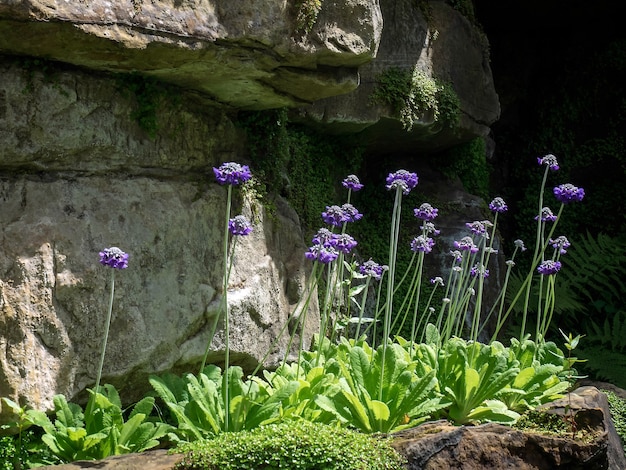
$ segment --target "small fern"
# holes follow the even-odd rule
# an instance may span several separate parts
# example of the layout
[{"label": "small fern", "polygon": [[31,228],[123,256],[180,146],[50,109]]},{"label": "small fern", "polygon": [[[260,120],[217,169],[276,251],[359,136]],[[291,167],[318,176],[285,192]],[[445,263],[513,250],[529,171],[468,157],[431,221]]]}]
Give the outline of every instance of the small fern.
[{"label": "small fern", "polygon": [[603,325],[598,325],[595,321],[590,321],[590,330],[587,336],[587,341],[596,343],[605,348],[610,348],[612,352],[626,353],[626,311],[621,311],[614,314],[612,318],[606,318]]}]

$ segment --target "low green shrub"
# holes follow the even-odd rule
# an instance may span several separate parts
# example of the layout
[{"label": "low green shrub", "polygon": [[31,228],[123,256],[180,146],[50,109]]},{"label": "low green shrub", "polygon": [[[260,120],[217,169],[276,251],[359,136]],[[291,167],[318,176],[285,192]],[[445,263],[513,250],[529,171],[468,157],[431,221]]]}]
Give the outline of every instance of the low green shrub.
[{"label": "low green shrub", "polygon": [[223,433],[211,440],[202,440],[180,446],[175,451],[186,453],[185,457],[177,466],[177,470],[240,470],[247,469],[262,470],[282,469],[297,470],[317,469],[334,470],[385,470],[402,469],[403,458],[383,439],[377,438],[346,429],[299,420],[285,423],[267,425],[253,430],[234,433]]},{"label": "low green shrub", "polygon": [[626,451],[626,400],[622,399],[614,393],[610,391],[603,390],[607,397],[612,419],[617,432]]}]

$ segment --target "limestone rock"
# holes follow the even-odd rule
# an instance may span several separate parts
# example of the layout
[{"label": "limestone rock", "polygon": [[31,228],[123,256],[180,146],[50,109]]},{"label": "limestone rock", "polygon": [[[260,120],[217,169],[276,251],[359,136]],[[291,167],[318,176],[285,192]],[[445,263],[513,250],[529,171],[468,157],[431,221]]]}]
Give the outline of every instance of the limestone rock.
[{"label": "limestone rock", "polygon": [[0,52],[48,58],[94,69],[122,72],[140,71],[154,77],[207,94],[219,103],[240,108],[265,109],[309,103],[317,99],[351,91],[358,85],[357,67],[376,55],[382,27],[378,0],[325,1],[311,30],[302,32],[295,21],[298,14],[293,2],[282,0],[256,1],[124,0],[104,1],[0,0]]},{"label": "limestone rock", "polygon": [[[522,470],[565,469],[569,470],[598,469],[620,470],[626,467],[626,458],[611,421],[605,396],[593,387],[583,387],[569,394],[579,432],[585,430],[586,438],[557,437],[520,431],[503,425],[492,423],[472,427],[468,426],[458,427],[443,421],[427,423],[412,429],[395,433],[393,446],[408,458],[407,470],[429,470],[455,468],[466,470],[491,468],[496,469],[514,468]],[[570,400],[566,398],[543,407],[555,413],[563,413]]]},{"label": "limestone rock", "polygon": [[[446,2],[430,1],[420,10],[412,0],[381,0],[380,4],[384,23],[384,27],[376,59],[360,67],[360,85],[354,92],[320,100],[300,110],[302,117],[317,121],[333,132],[353,132],[363,130],[371,153],[413,152],[422,150],[433,151],[444,149],[478,136],[486,136],[489,132],[489,126],[499,118],[500,106],[489,63],[489,45],[484,34],[466,18]],[[370,97],[378,82],[378,75],[391,67],[406,70],[418,69],[430,76],[450,83],[460,100],[461,114],[459,125],[453,129],[433,120],[433,115],[425,114],[414,126],[410,133],[403,129],[398,117],[389,107],[373,103]]]},{"label": "limestone rock", "polygon": [[[191,106],[162,108],[160,135],[151,141],[131,118],[132,101],[117,90],[114,80],[79,72],[55,72],[47,79],[39,72],[30,76],[11,63],[0,64],[0,168],[4,171],[0,183],[0,395],[38,409],[50,409],[53,394],[62,393],[70,400],[95,382],[109,294],[109,269],[99,264],[98,251],[115,245],[130,253],[129,268],[117,273],[113,315],[102,381],[115,384],[126,401],[142,396],[150,388],[147,377],[149,373],[195,371],[202,359],[213,320],[218,313],[222,289],[222,250],[226,189],[215,183],[211,168],[225,161],[238,160],[239,136],[228,116],[217,109],[209,118],[193,111]],[[232,362],[250,370],[271,350],[268,365],[285,355],[288,336],[273,344],[292,312],[311,264],[302,256],[306,249],[296,213],[280,199],[271,218],[253,197],[236,197],[233,212],[243,211],[254,223],[254,232],[238,241],[229,290]],[[220,363],[224,341],[221,323],[209,359]],[[309,342],[316,321],[313,315],[305,330]],[[183,96],[183,104],[194,102]]]}]

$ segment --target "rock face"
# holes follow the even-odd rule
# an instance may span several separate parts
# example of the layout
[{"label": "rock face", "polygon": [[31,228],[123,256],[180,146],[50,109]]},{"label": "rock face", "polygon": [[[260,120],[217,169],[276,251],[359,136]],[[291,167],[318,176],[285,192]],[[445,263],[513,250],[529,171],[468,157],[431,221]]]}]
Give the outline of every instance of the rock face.
[{"label": "rock face", "polygon": [[[223,211],[226,190],[213,183],[211,167],[225,161],[240,161],[247,154],[243,139],[230,117],[237,111],[306,106],[297,113],[329,126],[357,122],[359,130],[376,122],[368,138],[392,151],[403,147],[437,149],[484,134],[499,111],[483,42],[464,17],[438,0],[430,3],[428,17],[409,0],[398,2],[371,0],[324,0],[318,12],[314,2],[268,1],[118,0],[114,1],[0,0],[0,109],[0,228],[0,394],[35,408],[49,408],[53,394],[62,393],[70,399],[94,383],[107,304],[109,272],[97,263],[99,250],[116,245],[131,254],[130,267],[117,275],[114,311],[103,379],[117,386],[128,401],[143,393],[149,372],[188,370],[199,362],[221,297]],[[231,282],[232,361],[250,367],[271,347],[270,362],[285,353],[286,342],[273,343],[306,283],[305,247],[296,214],[279,198],[276,215],[269,218],[255,198],[238,199],[235,206],[254,219],[255,231],[237,246]],[[456,84],[464,116],[457,135],[450,137],[425,118],[421,131],[408,134],[382,109],[370,110],[366,105],[377,73],[392,65],[417,67]],[[109,72],[137,72],[178,87],[164,96],[156,112],[160,127],[152,140],[136,123],[140,90],[130,87],[132,76],[113,78]],[[211,359],[219,362],[224,339],[219,327]],[[317,324],[311,315],[306,329],[307,341]],[[40,58],[56,60],[67,66],[51,65]],[[344,102],[324,99],[345,94]],[[154,113],[154,103],[142,104]]]},{"label": "rock face", "polygon": [[35,0],[15,1],[1,0],[0,5],[0,51],[53,59],[95,69],[122,72],[141,71],[151,76],[205,93],[217,102],[238,108],[265,109],[309,103],[320,98],[349,92],[358,86],[357,68],[375,56],[382,28],[382,18],[377,0],[327,1],[310,31],[298,27],[298,10],[292,1],[274,0],[259,2],[255,0],[232,1],[148,0],[83,1]]},{"label": "rock face", "polygon": [[[215,183],[211,167],[237,158],[237,133],[227,116],[217,111],[209,118],[174,108],[161,117],[166,126],[156,141],[149,141],[130,118],[131,105],[117,92],[114,81],[81,73],[56,72],[48,84],[39,73],[29,78],[15,66],[4,64],[0,68],[2,92],[0,139],[4,144],[0,159],[3,176],[0,182],[2,241],[0,245],[0,394],[42,410],[49,407],[56,392],[71,397],[95,382],[108,300],[110,271],[98,263],[98,251],[115,245],[130,253],[129,267],[116,275],[116,293],[103,379],[118,386],[129,400],[149,389],[147,374],[167,370],[191,370],[202,358],[213,319],[218,314],[222,288],[222,250],[226,189]],[[236,197],[233,212],[241,210],[254,221],[254,232],[237,243],[229,291],[232,361],[251,368],[272,348],[269,363],[284,354],[288,336],[272,345],[285,324],[306,281],[307,262],[297,215],[279,199],[275,216],[268,218],[257,201],[249,197]],[[212,350],[221,351],[224,338],[220,327]],[[223,353],[217,352],[208,358],[219,362]],[[307,330],[312,335],[315,316]],[[23,89],[33,86],[25,97]]]},{"label": "rock face", "polygon": [[[384,27],[376,59],[360,68],[360,86],[353,92],[343,95],[319,100],[309,107],[301,108],[305,115],[326,125],[334,132],[349,132],[365,129],[364,135],[368,143],[368,151],[375,154],[400,153],[444,149],[475,136],[486,136],[489,132],[489,126],[499,118],[500,106],[492,78],[486,37],[467,18],[443,1],[429,2],[423,9],[417,8],[413,0],[381,0],[380,5],[384,21]],[[390,107],[374,103],[370,98],[379,80],[379,75],[390,68],[409,70],[416,68],[435,78],[450,83],[460,100],[460,123],[452,129],[434,120],[432,114],[426,113],[409,133],[404,129],[397,116]]]},{"label": "rock face", "polygon": [[[427,423],[415,428],[394,434],[394,447],[408,458],[407,470],[429,470],[455,468],[466,470],[491,468],[495,469],[514,468],[524,470],[565,469],[569,470],[598,469],[620,470],[626,467],[626,457],[611,420],[606,396],[593,387],[582,387],[569,394],[570,399],[566,398],[544,406],[548,412],[563,415],[568,412],[565,408],[569,403],[577,424],[578,438],[560,437],[519,431],[509,427],[493,423],[472,427],[457,427],[444,422]],[[581,439],[583,431],[586,437]]]}]

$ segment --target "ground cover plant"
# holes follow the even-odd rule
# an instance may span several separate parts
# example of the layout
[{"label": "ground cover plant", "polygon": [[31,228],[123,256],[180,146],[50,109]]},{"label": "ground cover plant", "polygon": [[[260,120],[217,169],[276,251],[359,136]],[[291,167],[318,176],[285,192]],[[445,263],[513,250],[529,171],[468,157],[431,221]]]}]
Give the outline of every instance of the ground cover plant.
[{"label": "ground cover plant", "polygon": [[[219,314],[213,322],[200,368],[180,376],[169,373],[149,377],[154,393],[125,410],[113,385],[99,385],[113,307],[116,272],[129,268],[130,255],[115,246],[100,252],[100,263],[111,272],[110,292],[98,378],[84,410],[61,395],[54,397],[55,408],[50,417],[38,410],[25,410],[5,398],[4,405],[13,408],[19,419],[13,427],[19,439],[29,427],[42,430],[41,442],[58,462],[98,458],[180,443],[179,452],[192,452],[207,466],[233,459],[233,468],[284,468],[286,456],[264,457],[263,443],[284,426],[305,434],[308,426],[317,426],[315,448],[334,456],[331,445],[346,428],[364,434],[389,433],[432,419],[446,419],[459,425],[484,422],[515,423],[524,412],[563,396],[576,374],[572,352],[580,337],[565,336],[567,353],[546,338],[555,310],[555,280],[571,242],[564,236],[555,236],[557,224],[566,206],[583,200],[584,190],[568,183],[553,187],[552,196],[559,205],[555,214],[545,203],[547,174],[559,170],[556,156],[546,155],[536,161],[544,173],[535,220],[535,238],[528,269],[520,278],[519,290],[509,299],[504,295],[515,261],[527,249],[520,239],[512,244],[502,291],[492,306],[482,300],[495,254],[494,243],[499,217],[505,217],[509,206],[499,196],[490,201],[485,219],[467,222],[467,234],[454,242],[450,248],[449,267],[441,277],[424,280],[424,260],[435,248],[437,208],[426,202],[412,210],[421,227],[408,246],[400,246],[402,201],[418,184],[418,175],[404,169],[388,174],[385,188],[394,200],[386,264],[355,256],[358,243],[348,230],[364,216],[352,203],[363,186],[356,175],[349,175],[341,182],[347,193],[344,203],[327,206],[320,216],[324,226],[317,231],[304,255],[312,264],[308,285],[293,314],[297,324],[281,329],[298,352],[295,361],[284,360],[275,370],[261,370],[261,365],[249,375],[230,363],[228,287],[237,240],[254,231],[254,224],[242,215],[231,215],[233,196],[242,186],[255,183],[249,167],[231,161],[214,168],[215,179],[227,192],[223,232],[223,290]],[[319,297],[319,332],[310,346],[296,335],[310,311],[311,298]],[[206,364],[219,320],[225,327],[225,359],[223,364]],[[521,328],[506,344],[498,339],[512,312],[520,308]],[[258,447],[248,452],[267,460],[261,467],[245,462],[236,454],[254,441]],[[396,261],[399,250],[411,250],[412,259],[406,272],[400,272]],[[433,292],[423,299],[424,283],[443,293],[441,302],[434,302]],[[303,462],[314,462],[320,455],[299,456]],[[226,452],[223,434],[235,445]],[[362,468],[394,468],[364,463]],[[157,400],[167,413],[156,414]],[[405,285],[401,299],[397,296],[399,285]],[[490,320],[496,329],[487,332],[486,325]],[[489,341],[478,341],[488,333]]]}]

